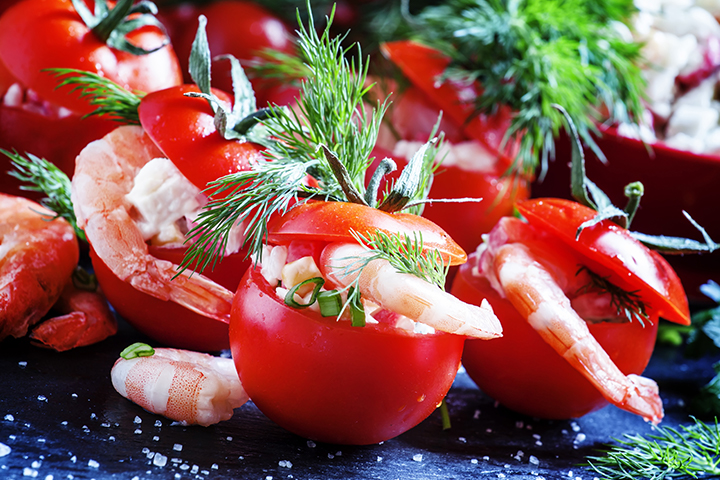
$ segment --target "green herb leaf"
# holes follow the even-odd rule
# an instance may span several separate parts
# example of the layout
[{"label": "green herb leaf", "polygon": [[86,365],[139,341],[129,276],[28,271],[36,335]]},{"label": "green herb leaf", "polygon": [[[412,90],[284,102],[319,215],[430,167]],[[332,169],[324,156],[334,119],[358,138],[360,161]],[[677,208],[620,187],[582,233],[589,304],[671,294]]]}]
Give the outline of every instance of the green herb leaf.
[{"label": "green herb leaf", "polygon": [[72,86],[71,92],[79,91],[81,97],[86,97],[89,104],[98,107],[94,111],[86,115],[86,117],[91,115],[106,116],[113,120],[126,124],[139,125],[138,109],[141,99],[146,94],[142,92],[130,92],[114,82],[94,73],[75,69],[54,68],[43,70],[52,73],[60,80],[56,88],[67,86]]},{"label": "green herb leaf", "polygon": [[71,182],[67,175],[56,166],[48,161],[29,153],[24,157],[15,151],[11,152],[0,148],[0,152],[9,158],[14,169],[7,173],[26,184],[20,187],[23,190],[43,193],[45,197],[40,200],[40,204],[55,213],[49,220],[60,217],[68,221],[75,231],[77,237],[83,241],[87,241],[84,232],[78,227],[71,198]]},{"label": "green herb leaf", "polygon": [[583,0],[454,0],[423,10],[416,19],[415,34],[426,43],[448,55],[453,61],[444,76],[462,82],[479,81],[484,89],[476,101],[477,110],[492,113],[501,105],[508,105],[516,112],[506,138],[516,137],[520,142],[520,152],[516,162],[517,170],[531,174],[541,165],[540,179],[544,176],[548,160],[554,153],[554,141],[562,124],[561,116],[552,106],[557,103],[563,106],[577,127],[580,136],[600,157],[604,157],[590,135],[598,130],[595,125],[600,119],[599,111],[606,106],[610,122],[630,123],[641,117],[644,84],[639,67],[640,45],[623,41],[611,26],[614,21],[627,22],[635,10],[631,0],[608,0],[601,2],[587,2]]},{"label": "green herb leaf", "polygon": [[605,479],[622,479],[635,480],[640,478],[653,479],[695,478],[706,475],[720,476],[720,429],[716,418],[714,426],[699,421],[693,417],[694,424],[690,426],[682,426],[678,429],[660,426],[656,427],[656,433],[644,436],[640,435],[625,435],[623,439],[616,441],[620,444],[611,447],[601,456],[592,456],[587,459],[591,468]]}]

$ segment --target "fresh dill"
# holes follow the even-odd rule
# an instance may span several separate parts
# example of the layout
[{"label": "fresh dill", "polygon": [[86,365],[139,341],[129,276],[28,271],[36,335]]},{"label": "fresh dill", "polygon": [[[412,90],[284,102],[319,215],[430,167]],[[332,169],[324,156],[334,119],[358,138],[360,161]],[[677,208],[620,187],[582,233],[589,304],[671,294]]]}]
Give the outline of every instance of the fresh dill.
[{"label": "fresh dill", "polygon": [[8,174],[18,179],[26,185],[19,187],[23,190],[42,193],[46,196],[39,201],[41,205],[56,214],[48,217],[48,219],[63,218],[70,223],[79,239],[86,241],[85,233],[78,227],[71,198],[71,182],[67,175],[51,162],[29,153],[26,158],[15,151],[11,152],[0,148],[0,152],[9,158],[14,169],[9,171]]},{"label": "fresh dill", "polygon": [[[330,36],[331,15],[323,32],[318,33],[311,16],[307,28],[300,23],[298,45],[310,74],[302,80],[297,108],[293,110],[272,106],[263,122],[248,132],[248,139],[265,146],[264,156],[251,171],[234,173],[209,184],[214,196],[198,218],[198,225],[188,233],[190,247],[182,268],[204,269],[222,257],[227,234],[234,225],[244,224],[248,254],[259,261],[267,234],[267,222],[272,215],[285,213],[301,199],[313,198],[326,201],[352,202],[367,205],[374,204],[373,192],[368,193],[365,184],[366,173],[373,160],[372,151],[389,101],[378,101],[374,108],[366,109],[362,100],[372,86],[367,84],[368,62],[349,58],[343,43],[345,36]],[[423,149],[416,169],[394,183],[379,202],[385,211],[397,211],[426,194],[433,171],[435,146]],[[385,200],[396,195],[401,197],[390,206]],[[358,44],[358,58],[362,54]]]},{"label": "fresh dill", "polygon": [[79,91],[81,97],[86,97],[89,105],[97,107],[85,117],[94,115],[103,116],[125,124],[139,125],[138,107],[145,92],[130,92],[111,80],[92,72],[74,69],[60,68],[46,69],[60,79],[57,88],[65,86],[72,86],[72,92]]},{"label": "fresh dill", "polygon": [[[516,112],[505,138],[519,139],[520,149],[516,162],[517,170],[532,174],[541,165],[540,178],[544,175],[548,160],[554,156],[554,141],[562,124],[561,115],[552,105],[561,104],[577,126],[581,137],[600,157],[605,158],[590,135],[597,132],[596,121],[633,122],[641,116],[644,84],[640,69],[640,44],[624,40],[613,26],[615,22],[626,23],[635,10],[632,0],[605,0],[601,2],[587,2],[583,0],[452,0],[441,5],[429,7],[413,18],[415,34],[422,41],[448,55],[452,61],[443,77],[463,82],[479,81],[483,90],[474,103],[479,111],[492,112],[502,105],[508,105]],[[601,117],[600,111],[607,111],[607,119]]]},{"label": "fresh dill", "polygon": [[626,318],[629,322],[637,321],[642,325],[649,320],[645,303],[641,300],[637,291],[629,292],[611,283],[608,279],[592,271],[585,266],[581,266],[577,273],[586,272],[590,279],[588,284],[579,288],[577,294],[581,294],[593,292],[600,293],[606,293],[610,295],[610,304],[615,310],[617,316],[621,318]]},{"label": "fresh dill", "polygon": [[639,478],[650,479],[659,479],[694,478],[720,475],[720,428],[715,418],[715,424],[706,424],[694,418],[694,425],[675,428],[658,426],[655,433],[644,436],[640,435],[625,435],[624,439],[617,440],[619,445],[612,446],[601,456],[592,456],[587,458],[589,466],[604,479],[615,480],[634,480]]}]

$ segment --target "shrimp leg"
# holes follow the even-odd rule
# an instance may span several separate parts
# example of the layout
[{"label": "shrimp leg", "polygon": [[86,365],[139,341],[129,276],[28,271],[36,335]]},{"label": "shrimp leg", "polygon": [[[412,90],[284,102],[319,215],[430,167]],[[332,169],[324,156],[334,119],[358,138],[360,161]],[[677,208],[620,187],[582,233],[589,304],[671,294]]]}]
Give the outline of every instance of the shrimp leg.
[{"label": "shrimp leg", "polygon": [[464,303],[435,285],[413,275],[398,272],[388,261],[381,259],[372,260],[360,272],[348,273],[348,267],[364,256],[372,254],[360,245],[337,243],[325,247],[321,269],[324,276],[333,282],[344,287],[352,285],[359,275],[358,285],[361,295],[384,308],[406,316],[413,320],[433,327],[441,331],[483,339],[500,338],[503,329],[489,304],[485,299],[480,307]]},{"label": "shrimp leg", "polygon": [[596,387],[608,401],[621,408],[640,415],[647,421],[658,424],[663,416],[663,409],[657,386],[653,380],[636,375],[624,375],[590,332],[585,322],[572,307],[570,301],[549,270],[537,259],[526,245],[514,243],[499,246],[494,256],[494,272],[507,298],[543,339]]}]

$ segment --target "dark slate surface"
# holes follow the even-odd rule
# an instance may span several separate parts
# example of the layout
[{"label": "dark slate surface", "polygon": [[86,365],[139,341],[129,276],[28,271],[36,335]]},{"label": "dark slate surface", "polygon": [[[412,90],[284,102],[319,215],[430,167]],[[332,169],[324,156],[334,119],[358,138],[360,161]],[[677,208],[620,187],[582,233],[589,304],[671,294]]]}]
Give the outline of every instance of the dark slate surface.
[{"label": "dark slate surface", "polygon": [[[461,370],[448,398],[453,427],[443,432],[438,411],[413,430],[382,444],[362,447],[315,444],[285,431],[263,416],[252,403],[242,406],[231,420],[208,428],[175,426],[168,420],[145,411],[115,393],[109,379],[110,370],[120,351],[131,342],[146,340],[123,322],[118,335],[97,345],[59,354],[30,346],[25,340],[6,340],[0,344],[0,478],[7,479],[237,479],[271,480],[290,479],[446,479],[461,478],[564,479],[593,479],[595,473],[580,464],[604,444],[627,433],[649,433],[652,429],[639,418],[611,406],[577,420],[551,421],[524,417],[497,406],[476,387]],[[676,349],[663,349],[655,353],[646,374],[659,382],[667,416],[664,426],[690,422],[685,405],[692,394],[712,376],[711,359],[690,362]]]}]

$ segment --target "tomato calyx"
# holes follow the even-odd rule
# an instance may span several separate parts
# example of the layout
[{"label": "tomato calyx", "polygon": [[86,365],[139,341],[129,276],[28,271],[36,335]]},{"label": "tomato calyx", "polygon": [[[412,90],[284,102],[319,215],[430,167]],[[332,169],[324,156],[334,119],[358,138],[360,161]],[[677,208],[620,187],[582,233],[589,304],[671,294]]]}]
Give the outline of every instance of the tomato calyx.
[{"label": "tomato calyx", "polygon": [[[71,0],[75,9],[89,29],[101,42],[106,43],[109,47],[135,55],[147,55],[163,48],[170,43],[164,27],[154,16],[158,11],[156,5],[150,1],[144,0],[133,6],[133,0],[119,0],[114,7],[110,8],[105,0],[95,0],[95,12],[91,12],[83,0]],[[165,40],[159,45],[151,49],[146,49],[133,44],[126,38],[129,33],[145,26],[155,26],[165,33]]]}]

